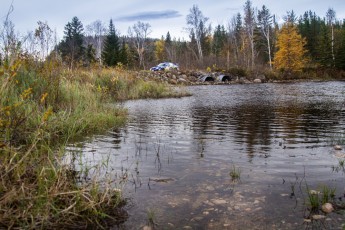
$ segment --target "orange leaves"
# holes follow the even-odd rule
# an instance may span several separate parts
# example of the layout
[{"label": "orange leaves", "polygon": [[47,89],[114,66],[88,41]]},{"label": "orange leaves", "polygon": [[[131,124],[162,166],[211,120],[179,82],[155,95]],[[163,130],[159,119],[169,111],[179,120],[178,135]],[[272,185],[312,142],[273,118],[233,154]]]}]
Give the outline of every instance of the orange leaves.
[{"label": "orange leaves", "polygon": [[276,69],[282,70],[290,72],[298,72],[302,70],[307,64],[308,60],[305,56],[307,51],[304,47],[306,43],[305,39],[298,33],[296,26],[290,23],[285,23],[281,29],[278,34],[277,43],[276,45],[277,49],[274,60],[274,65]]}]

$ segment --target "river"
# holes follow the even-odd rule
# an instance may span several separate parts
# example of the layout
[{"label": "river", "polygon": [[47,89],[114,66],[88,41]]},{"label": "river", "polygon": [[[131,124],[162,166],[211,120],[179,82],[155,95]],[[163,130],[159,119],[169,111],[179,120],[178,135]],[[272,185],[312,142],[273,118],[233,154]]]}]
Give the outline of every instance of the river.
[{"label": "river", "polygon": [[[341,210],[326,215],[321,212],[311,213],[309,209],[308,190],[322,191],[326,188],[335,189],[336,200],[341,201],[344,197],[345,180],[343,162],[345,150],[334,150],[335,145],[345,146],[344,130],[345,126],[345,82],[309,82],[307,83],[281,83],[191,86],[186,89],[194,95],[178,99],[141,100],[129,101],[121,105],[128,109],[129,120],[123,128],[110,131],[104,135],[94,137],[90,140],[69,147],[70,152],[80,152],[79,164],[91,166],[89,172],[93,170],[92,166],[102,164],[101,177],[111,177],[121,188],[128,201],[126,209],[129,215],[127,222],[113,229],[141,229],[153,221],[156,229],[328,229],[340,229],[344,219]],[[322,214],[321,220],[312,219],[312,214]]]}]

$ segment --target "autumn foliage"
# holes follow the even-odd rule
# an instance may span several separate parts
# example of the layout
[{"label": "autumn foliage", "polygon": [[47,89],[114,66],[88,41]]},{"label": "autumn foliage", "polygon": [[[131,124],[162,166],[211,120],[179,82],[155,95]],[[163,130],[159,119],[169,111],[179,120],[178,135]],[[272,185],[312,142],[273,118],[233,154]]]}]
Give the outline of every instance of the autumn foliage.
[{"label": "autumn foliage", "polygon": [[277,41],[276,45],[277,51],[275,55],[274,62],[274,67],[279,70],[282,70],[289,73],[294,72],[300,72],[307,64],[308,60],[306,56],[307,50],[305,49],[306,41],[299,33],[296,26],[292,23],[286,22],[279,31],[277,37]]}]

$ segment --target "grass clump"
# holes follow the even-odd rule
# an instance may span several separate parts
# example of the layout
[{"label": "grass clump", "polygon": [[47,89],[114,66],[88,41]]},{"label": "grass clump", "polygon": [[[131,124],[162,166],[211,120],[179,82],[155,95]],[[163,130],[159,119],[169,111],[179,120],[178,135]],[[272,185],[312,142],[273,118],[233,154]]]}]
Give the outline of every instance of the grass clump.
[{"label": "grass clump", "polygon": [[241,172],[240,168],[239,168],[234,165],[233,165],[232,169],[231,169],[229,174],[231,178],[232,181],[239,181],[241,176]]}]

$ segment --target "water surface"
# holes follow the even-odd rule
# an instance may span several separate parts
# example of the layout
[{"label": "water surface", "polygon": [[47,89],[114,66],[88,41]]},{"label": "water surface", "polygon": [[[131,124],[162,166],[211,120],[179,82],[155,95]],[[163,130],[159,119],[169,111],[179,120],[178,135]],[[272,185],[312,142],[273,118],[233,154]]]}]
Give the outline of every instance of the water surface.
[{"label": "water surface", "polygon": [[[114,229],[139,229],[147,224],[148,214],[153,215],[157,229],[283,229],[341,228],[343,221],[342,215],[332,213],[319,223],[310,223],[303,220],[308,217],[306,188],[320,190],[324,185],[336,189],[337,198],[344,196],[344,172],[339,166],[339,158],[343,152],[334,150],[334,144],[344,144],[345,108],[344,100],[345,90],[345,82],[307,83],[194,86],[187,88],[194,96],[178,99],[142,100],[130,101],[123,104],[129,111],[129,121],[123,129],[109,131],[106,135],[96,137],[78,147],[70,147],[70,150],[77,150],[83,153],[79,160],[85,165],[101,164],[109,169],[101,172],[104,178],[112,177],[116,184],[125,179],[124,194],[130,199],[127,208],[129,215],[128,221],[120,226],[114,226]],[[240,181],[233,181],[230,176],[230,172],[235,169],[240,171]],[[295,194],[290,196],[294,188]]]}]

